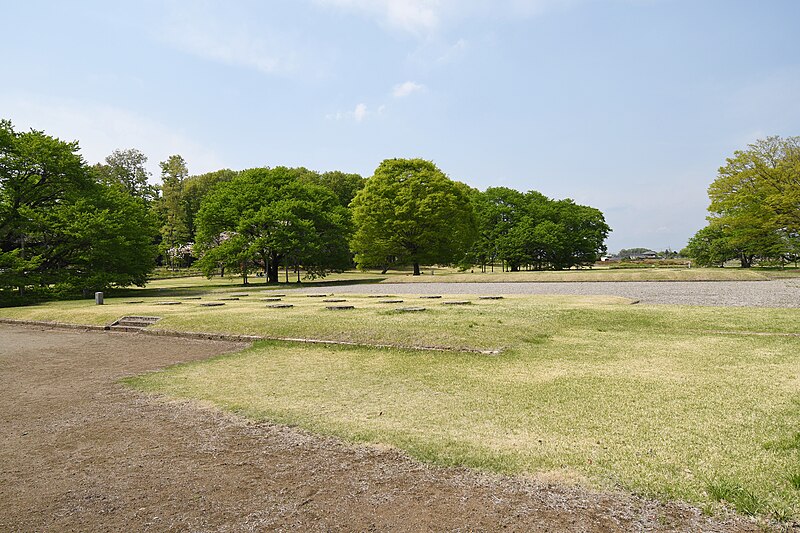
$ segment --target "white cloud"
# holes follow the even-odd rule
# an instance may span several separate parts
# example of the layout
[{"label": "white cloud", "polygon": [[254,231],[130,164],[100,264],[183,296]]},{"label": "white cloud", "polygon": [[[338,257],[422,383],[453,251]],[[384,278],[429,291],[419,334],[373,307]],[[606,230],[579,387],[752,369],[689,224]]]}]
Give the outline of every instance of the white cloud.
[{"label": "white cloud", "polygon": [[159,162],[174,154],[181,154],[187,162],[191,173],[198,174],[219,169],[225,166],[213,151],[190,138],[182,132],[171,129],[156,121],[116,107],[71,101],[52,101],[40,100],[27,96],[2,95],[2,99],[10,111],[7,115],[17,131],[26,131],[32,128],[66,141],[79,140],[81,153],[90,164],[101,162],[115,149],[137,148],[148,157],[147,167],[156,179],[160,175]]},{"label": "white cloud", "polygon": [[402,98],[407,96],[415,92],[422,90],[424,87],[423,85],[416,83],[412,81],[407,81],[403,83],[394,86],[392,93],[394,97],[398,98]]},{"label": "white cloud", "polygon": [[[326,119],[331,120],[353,120],[357,122],[361,122],[371,114],[368,110],[366,103],[358,103],[352,111],[346,111],[344,112],[340,111],[326,115]],[[378,115],[382,114],[386,106],[380,106],[378,110]]]},{"label": "white cloud", "polygon": [[353,114],[354,118],[357,122],[361,122],[365,118],[367,114],[367,105],[362,103],[357,104]]},{"label": "white cloud", "polygon": [[440,17],[443,0],[317,0],[317,3],[367,14],[369,17],[377,18],[380,23],[386,26],[419,35],[429,34],[437,30],[440,23]]},{"label": "white cloud", "polygon": [[586,0],[507,0],[501,4],[501,8],[513,15],[530,17],[537,16],[550,11],[562,8],[567,8]]},{"label": "white cloud", "polygon": [[441,63],[446,63],[457,58],[461,56],[468,47],[468,42],[462,38],[457,40],[454,44],[447,47],[443,53],[438,57],[437,61]]},{"label": "white cloud", "polygon": [[570,7],[586,0],[496,0],[489,2],[482,0],[315,0],[317,4],[360,13],[377,20],[381,25],[392,29],[404,31],[422,37],[429,37],[439,32],[446,23],[468,18],[481,19],[488,17],[532,17],[557,9]]},{"label": "white cloud", "polygon": [[174,9],[157,30],[156,38],[165,42],[181,50],[204,59],[228,65],[252,69],[268,74],[283,74],[300,70],[309,55],[302,51],[306,45],[277,28],[266,27],[262,24],[255,28],[248,14],[232,5],[225,5],[223,9],[214,9],[212,4],[197,4],[190,8]]}]

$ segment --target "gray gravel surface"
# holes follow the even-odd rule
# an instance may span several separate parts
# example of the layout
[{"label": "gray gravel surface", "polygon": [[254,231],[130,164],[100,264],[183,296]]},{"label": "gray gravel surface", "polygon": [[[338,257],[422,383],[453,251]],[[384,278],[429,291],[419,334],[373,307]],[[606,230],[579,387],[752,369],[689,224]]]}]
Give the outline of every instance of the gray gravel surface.
[{"label": "gray gravel surface", "polygon": [[[544,294],[579,295],[608,295],[625,297],[638,300],[642,303],[657,304],[718,306],[795,308],[800,307],[800,279],[765,281],[705,282],[550,282],[542,283],[530,282],[508,283],[389,283],[352,285],[327,288],[328,293],[345,294],[437,294],[447,295],[462,294],[486,295],[490,294],[505,295]],[[319,293],[323,289],[298,289],[304,293]]]}]

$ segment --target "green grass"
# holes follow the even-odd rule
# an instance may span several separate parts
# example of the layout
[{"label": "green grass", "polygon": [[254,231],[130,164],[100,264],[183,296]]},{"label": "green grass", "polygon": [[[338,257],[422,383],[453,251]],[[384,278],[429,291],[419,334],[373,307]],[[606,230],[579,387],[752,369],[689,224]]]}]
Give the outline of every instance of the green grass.
[{"label": "green grass", "polygon": [[[667,313],[660,328],[650,328],[654,310],[632,306],[533,303],[541,313],[558,315],[541,328],[530,316],[488,328],[484,335],[495,338],[492,329],[509,333],[508,349],[500,356],[262,342],[243,352],[129,379],[128,383],[143,390],[209,402],[254,419],[290,424],[353,441],[394,445],[421,459],[444,465],[464,465],[498,472],[534,474],[550,480],[587,483],[599,488],[620,487],[655,497],[686,500],[700,505],[725,503],[745,514],[781,514],[786,519],[800,516],[800,494],[792,478],[800,469],[800,457],[795,442],[800,415],[800,401],[797,397],[800,339],[792,337],[727,336],[689,333]],[[637,320],[622,310],[643,313]],[[598,331],[595,323],[606,324],[605,331]]]},{"label": "green grass", "polygon": [[[493,272],[482,273],[476,268],[473,272],[443,267],[426,267],[420,277],[412,276],[410,270],[391,270],[385,274],[375,271],[351,271],[330,274],[324,278],[309,280],[303,279],[300,285],[296,284],[296,276],[290,273],[288,284],[282,272],[279,285],[269,285],[272,289],[302,286],[334,286],[346,283],[380,283],[481,282],[575,282],[598,281],[760,281],[800,277],[800,269],[738,268],[638,268],[612,269],[602,266],[589,269],[560,271],[502,272],[499,267]],[[242,288],[242,277],[236,276],[214,277],[210,279],[200,276],[151,280],[145,289],[128,289],[123,293],[130,295],[151,293],[155,291],[177,291],[183,294],[191,294],[201,291]],[[253,276],[249,277],[250,287],[265,288],[264,279]]]},{"label": "green grass", "polygon": [[[632,342],[655,335],[678,331],[691,335],[718,332],[746,334],[753,332],[785,334],[798,332],[800,309],[747,309],[708,307],[627,305],[631,300],[619,297],[595,296],[517,296],[495,301],[480,300],[473,296],[454,296],[438,300],[428,300],[404,294],[402,304],[382,304],[379,299],[360,295],[346,295],[347,302],[357,308],[349,311],[330,311],[321,299],[289,294],[282,301],[295,305],[290,309],[269,309],[259,298],[274,292],[251,290],[238,301],[227,301],[224,307],[204,308],[199,302],[212,301],[231,292],[204,292],[201,300],[182,300],[182,304],[174,306],[155,305],[161,301],[178,299],[171,295],[139,298],[143,303],[127,305],[128,298],[108,298],[104,306],[96,306],[93,301],[54,302],[40,305],[0,309],[0,317],[33,320],[57,321],[81,324],[103,325],[125,315],[147,315],[163,317],[154,328],[182,331],[259,335],[275,338],[312,338],[364,343],[475,349],[512,349],[525,346],[546,344],[565,323],[581,325],[581,330],[589,339],[607,333],[628,335]],[[400,306],[423,306],[429,309],[421,313],[399,313],[394,310]],[[472,304],[462,307],[447,307],[440,302],[450,299],[468,299]]]},{"label": "green grass", "polygon": [[770,515],[785,520],[800,519],[800,336],[800,309],[766,309],[629,305],[625,298],[548,296],[512,297],[492,302],[465,295],[473,303],[464,307],[445,307],[438,301],[403,295],[404,305],[425,305],[428,311],[403,315],[367,296],[345,296],[357,309],[329,312],[321,300],[298,295],[283,298],[296,306],[291,309],[268,309],[258,298],[273,291],[211,286],[203,294],[203,302],[233,291],[251,294],[218,308],[201,308],[193,299],[176,306],[152,305],[165,297],[145,297],[142,304],[125,304],[123,298],[110,298],[103,307],[88,301],[60,302],[37,306],[0,309],[0,316],[101,325],[128,313],[163,316],[155,328],[459,348],[502,349],[501,355],[313,345],[267,341],[242,352],[126,380],[139,389],[208,402],[257,420],[271,420],[354,441],[394,445],[423,460],[446,465],[462,465],[499,472],[533,475],[560,482],[580,482],[600,488],[621,488],[664,499],[687,500],[710,510],[722,504],[747,514]]}]

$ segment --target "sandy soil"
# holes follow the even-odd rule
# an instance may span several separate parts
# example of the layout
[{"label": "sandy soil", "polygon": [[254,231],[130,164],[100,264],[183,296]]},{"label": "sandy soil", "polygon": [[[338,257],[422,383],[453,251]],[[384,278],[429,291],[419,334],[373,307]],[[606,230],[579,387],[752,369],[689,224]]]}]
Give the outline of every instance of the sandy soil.
[{"label": "sandy soil", "polygon": [[305,530],[316,531],[494,531],[502,529],[520,531],[758,531],[748,520],[711,521],[692,508],[677,504],[664,505],[621,493],[599,494],[580,489],[548,485],[528,480],[484,475],[461,469],[445,469],[423,465],[394,450],[349,445],[287,427],[252,423],[214,409],[142,395],[116,383],[120,377],[241,348],[231,343],[164,338],[126,333],[49,330],[41,328],[0,325],[0,500],[0,531],[192,530],[197,531]]}]

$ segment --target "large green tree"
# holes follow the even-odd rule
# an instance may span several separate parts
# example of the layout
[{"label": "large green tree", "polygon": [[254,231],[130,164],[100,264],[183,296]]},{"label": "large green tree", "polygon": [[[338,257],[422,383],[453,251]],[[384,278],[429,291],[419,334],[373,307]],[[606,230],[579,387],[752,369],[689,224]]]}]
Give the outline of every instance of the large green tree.
[{"label": "large green tree", "polygon": [[381,267],[386,268],[387,264],[412,264],[414,275],[420,275],[420,264],[450,264],[460,261],[475,240],[476,226],[471,202],[466,190],[451,180],[431,162],[419,159],[389,159],[382,162],[351,203],[356,231],[350,244],[360,268]]},{"label": "large green tree", "polygon": [[143,284],[153,265],[154,249],[151,244],[155,231],[154,221],[143,202],[130,196],[120,185],[109,185],[88,168],[80,155],[77,142],[64,142],[38,131],[16,132],[9,121],[0,121],[0,270],[0,300],[13,287],[20,294],[31,291],[44,294],[61,289],[68,291],[99,289],[115,285]]},{"label": "large green tree", "polygon": [[302,269],[310,276],[325,275],[328,271],[345,269],[351,263],[347,244],[351,231],[347,210],[329,188],[311,184],[301,179],[306,170],[278,167],[252,169],[241,172],[229,181],[221,183],[204,197],[197,218],[197,236],[199,248],[204,255],[198,263],[209,276],[219,267],[226,267],[242,273],[246,281],[247,273],[257,266],[266,270],[268,282],[277,282],[280,266]]},{"label": "large green tree", "polygon": [[[800,234],[800,137],[781,138],[773,136],[750,144],[746,150],[736,151],[718,171],[718,176],[709,187],[709,229],[698,233],[687,248],[687,253],[701,264],[716,264],[721,255],[727,255],[729,259],[738,259],[742,267],[750,267],[756,259],[791,260],[796,256],[796,243]],[[710,250],[726,250],[725,254],[709,253]]]}]

